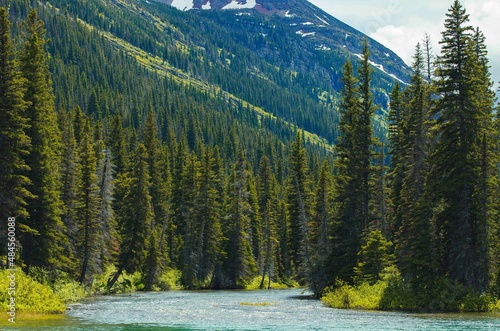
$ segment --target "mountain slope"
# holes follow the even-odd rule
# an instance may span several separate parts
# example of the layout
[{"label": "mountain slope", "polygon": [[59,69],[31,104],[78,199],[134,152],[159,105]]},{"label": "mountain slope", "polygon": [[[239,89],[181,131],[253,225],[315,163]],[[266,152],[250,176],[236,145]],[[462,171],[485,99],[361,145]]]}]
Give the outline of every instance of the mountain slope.
[{"label": "mountain slope", "polygon": [[[67,109],[77,106],[91,113],[91,97],[99,99],[101,112],[113,114],[120,113],[130,127],[139,127],[150,108],[158,114],[163,136],[167,138],[169,130],[178,136],[190,120],[206,144],[221,144],[224,139],[209,136],[222,135],[237,123],[241,128],[237,130],[241,140],[248,146],[259,140],[255,136],[266,135],[269,144],[286,143],[292,139],[295,130],[303,129],[308,140],[324,149],[335,143],[337,135],[338,111],[337,107],[342,65],[347,58],[355,62],[364,36],[306,1],[259,1],[251,9],[192,11],[183,12],[163,3],[138,0],[104,0],[72,1],[55,0],[38,2],[37,6],[47,24],[48,34],[52,41],[49,45],[57,97],[58,107]],[[373,63],[405,81],[409,71],[393,53],[374,41],[370,41],[373,54]],[[383,135],[387,92],[397,79],[378,69],[373,80],[376,100],[381,106],[375,121],[377,135]],[[0,3],[12,5],[19,21],[27,10],[24,2],[1,0]],[[229,1],[210,1],[211,8],[225,8]],[[212,125],[202,120],[208,113],[218,117]],[[194,6],[207,8],[207,3],[198,1]],[[187,107],[192,115],[179,111]]]},{"label": "mountain slope", "polygon": [[[306,0],[289,0],[281,1],[259,0],[197,0],[156,0],[175,7],[181,10],[202,9],[213,9],[217,10],[226,9],[238,10],[237,16],[244,14],[249,15],[249,11],[241,11],[245,9],[251,9],[263,15],[281,17],[284,24],[288,23],[292,30],[299,35],[310,40],[315,45],[317,50],[327,51],[333,48],[344,48],[355,54],[360,54],[363,40],[367,36],[330,15]],[[409,68],[395,53],[371,39],[371,50],[374,64],[379,70],[384,71],[398,79],[407,81],[409,77]]]}]

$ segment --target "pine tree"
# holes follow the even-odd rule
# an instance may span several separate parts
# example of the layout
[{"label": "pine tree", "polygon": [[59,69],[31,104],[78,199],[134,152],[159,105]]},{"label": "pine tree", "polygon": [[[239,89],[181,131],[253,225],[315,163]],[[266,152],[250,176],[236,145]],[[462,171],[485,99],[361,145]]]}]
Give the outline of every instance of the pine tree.
[{"label": "pine tree", "polygon": [[384,270],[394,264],[394,257],[391,251],[392,243],[385,238],[381,230],[371,230],[365,240],[358,255],[359,256],[357,265],[354,269],[355,277],[355,283],[359,284],[366,283],[372,285],[381,279]]},{"label": "pine tree", "polygon": [[46,43],[44,25],[33,9],[23,24],[25,41],[21,57],[21,71],[27,81],[25,99],[29,105],[26,112],[29,122],[29,128],[26,132],[31,139],[31,147],[29,156],[26,156],[26,163],[31,170],[29,176],[32,183],[30,190],[35,196],[28,200],[27,210],[30,216],[26,224],[35,231],[23,233],[20,237],[23,246],[22,257],[27,267],[38,266],[49,268],[59,268],[69,264],[64,248],[69,246],[65,234],[65,228],[61,218],[62,213],[60,173],[60,159],[61,141],[58,129],[54,103],[54,98],[48,65],[47,56],[44,47]]},{"label": "pine tree", "polygon": [[101,263],[100,268],[96,272],[101,273],[107,265],[115,263],[118,253],[118,239],[117,226],[114,208],[114,190],[115,186],[114,167],[109,149],[104,146],[100,149],[101,156],[98,161],[97,174],[99,193],[99,199],[100,203],[98,207],[98,211],[99,233],[101,245],[99,254]]},{"label": "pine tree", "polygon": [[399,131],[404,131],[405,135],[402,139],[406,150],[402,160],[404,173],[398,209],[401,217],[401,226],[398,230],[396,252],[399,262],[400,270],[407,281],[417,288],[422,289],[429,285],[435,275],[437,267],[435,263],[434,239],[433,227],[431,221],[431,213],[426,183],[428,170],[429,130],[429,118],[431,103],[431,90],[429,85],[423,78],[425,67],[425,63],[420,44],[418,44],[415,52],[413,69],[415,73],[411,80],[412,85],[406,89],[408,101],[401,124],[406,127]]},{"label": "pine tree", "polygon": [[261,159],[259,168],[257,184],[259,212],[262,220],[262,263],[263,263],[261,272],[262,276],[260,286],[261,290],[265,287],[265,283],[266,274],[269,278],[269,282],[267,286],[269,289],[272,276],[275,275],[275,253],[277,245],[277,231],[276,227],[277,209],[277,194],[276,190],[277,182],[273,174],[269,159],[264,155]]},{"label": "pine tree", "polygon": [[359,94],[360,98],[359,107],[359,112],[356,117],[357,122],[356,131],[356,154],[359,159],[360,183],[361,207],[360,205],[362,215],[360,215],[364,220],[364,226],[368,224],[370,216],[369,204],[371,199],[370,194],[370,178],[372,174],[371,164],[372,160],[372,125],[371,120],[375,110],[374,99],[371,89],[371,76],[373,72],[369,59],[370,55],[367,38],[365,39],[363,47],[362,58],[358,69],[359,83]]},{"label": "pine tree", "polygon": [[108,281],[108,288],[112,288],[118,278],[124,270],[130,273],[138,271],[142,271],[146,260],[148,244],[148,235],[150,231],[150,226],[154,215],[151,203],[149,167],[147,161],[147,151],[144,145],[139,142],[131,158],[131,163],[125,176],[118,184],[124,187],[122,189],[125,193],[122,205],[117,210],[117,214],[121,237],[120,250],[118,262],[118,268],[113,278]]},{"label": "pine tree", "polygon": [[[71,257],[75,257],[78,244],[78,234],[79,230],[78,213],[80,206],[79,191],[82,187],[80,165],[78,148],[74,134],[73,119],[73,112],[68,112],[61,110],[59,113],[59,126],[62,133],[63,148],[62,153],[61,173],[62,191],[61,198],[64,206],[62,218],[66,231],[70,246],[68,250]],[[70,268],[75,269],[75,273],[81,272],[77,266]]]},{"label": "pine tree", "polygon": [[115,171],[118,176],[126,171],[127,161],[127,146],[125,136],[123,129],[122,122],[120,115],[115,115],[112,120],[110,133],[107,142],[107,146],[109,146],[109,149],[112,156],[112,161],[115,166]]},{"label": "pine tree", "polygon": [[493,194],[487,191],[481,192],[491,177],[489,156],[491,141],[490,141],[493,101],[490,91],[491,84],[481,50],[485,44],[474,40],[474,29],[468,24],[469,16],[458,0],[456,0],[447,14],[445,22],[445,30],[442,34],[442,54],[438,59],[439,70],[436,84],[438,93],[442,96],[439,100],[433,116],[437,119],[435,136],[438,140],[431,156],[433,192],[434,201],[438,201],[442,206],[437,214],[437,225],[441,238],[441,246],[443,270],[450,278],[480,291],[487,290],[489,281],[488,236],[489,218],[486,212],[489,199],[484,197]]},{"label": "pine tree", "polygon": [[357,258],[361,245],[362,233],[368,225],[369,218],[370,188],[369,181],[371,174],[371,148],[372,140],[371,117],[374,110],[373,97],[370,91],[370,77],[372,70],[369,63],[369,53],[367,43],[365,42],[359,73],[360,79],[358,88],[358,80],[353,77],[352,63],[348,62],[343,67],[343,80],[344,86],[342,90],[341,117],[339,125],[341,134],[336,148],[337,154],[336,166],[337,172],[336,183],[336,206],[333,250],[329,273],[332,279],[338,278],[345,281],[352,282],[353,270],[357,263]]},{"label": "pine tree", "polygon": [[326,287],[329,281],[325,272],[325,263],[332,252],[331,237],[330,239],[333,223],[333,208],[332,210],[334,196],[333,187],[333,179],[332,172],[329,160],[325,160],[321,168],[314,196],[314,209],[311,221],[311,244],[313,255],[314,268],[310,271],[309,282],[311,288],[316,294],[320,294],[321,290]]},{"label": "pine tree", "polygon": [[192,289],[198,287],[198,279],[201,263],[201,256],[197,254],[197,238],[200,232],[200,220],[196,218],[195,208],[196,198],[199,192],[200,174],[200,163],[195,153],[193,152],[188,155],[185,166],[181,175],[182,203],[179,207],[180,216],[178,225],[180,228],[180,233],[182,240],[182,246],[180,260],[180,266],[182,273],[182,280],[185,287]]},{"label": "pine tree", "polygon": [[252,208],[249,198],[250,194],[247,189],[250,176],[247,167],[246,161],[243,150],[240,149],[231,177],[231,189],[230,191],[229,222],[227,230],[227,257],[224,268],[229,282],[229,287],[242,288],[255,276],[258,270],[256,262],[252,253],[250,231],[250,227]]},{"label": "pine tree", "polygon": [[294,273],[302,280],[304,281],[311,267],[311,249],[309,246],[310,241],[309,226],[310,211],[308,209],[310,196],[309,187],[310,183],[308,171],[306,150],[303,145],[304,143],[301,132],[297,132],[296,138],[291,147],[290,156],[290,174],[288,179],[287,202],[290,228],[289,249]]},{"label": "pine tree", "polygon": [[393,232],[397,232],[401,226],[403,214],[402,207],[402,199],[401,194],[405,171],[405,165],[406,151],[405,144],[406,126],[405,115],[406,107],[404,107],[404,97],[399,84],[397,82],[390,95],[389,128],[388,132],[389,136],[391,161],[389,178],[391,190],[390,191],[390,200],[392,205],[391,222]]},{"label": "pine tree", "polygon": [[81,187],[79,199],[80,201],[78,211],[80,218],[79,230],[80,235],[80,239],[77,244],[79,249],[78,253],[81,264],[81,269],[79,280],[80,283],[91,283],[93,274],[97,273],[101,264],[99,252],[99,246],[103,244],[99,239],[99,230],[100,230],[98,214],[99,212],[98,208],[100,204],[96,172],[97,166],[97,161],[90,123],[90,119],[86,118],[83,125],[82,132],[83,132],[79,146],[79,160],[81,172]]},{"label": "pine tree", "polygon": [[205,282],[210,278],[209,287],[217,286],[220,281],[220,276],[222,264],[225,254],[223,250],[223,246],[225,239],[222,232],[221,221],[221,200],[220,193],[217,188],[221,180],[215,164],[215,156],[216,150],[206,147],[203,153],[200,171],[200,185],[196,203],[196,218],[200,224],[196,240],[197,254],[199,256],[200,264],[198,275],[198,281]]},{"label": "pine tree", "polygon": [[163,256],[166,255],[158,250],[166,245],[159,241],[164,239],[164,234],[168,220],[168,195],[167,190],[161,169],[163,160],[161,146],[153,112],[151,111],[148,116],[143,132],[144,142],[148,155],[148,160],[149,172],[151,180],[150,192],[152,199],[152,205],[155,216],[150,226],[151,232],[149,242],[149,248],[145,289],[150,290],[157,280],[157,277],[162,265],[166,265]]},{"label": "pine tree", "polygon": [[[28,213],[26,209],[27,200],[33,197],[28,188],[30,182],[27,176],[30,167],[24,162],[30,150],[30,139],[26,132],[29,127],[26,111],[27,104],[23,98],[26,90],[25,83],[19,68],[19,61],[14,58],[14,51],[11,39],[10,24],[7,11],[3,6],[0,10],[0,128],[0,218],[3,225],[9,217],[16,217],[20,230],[28,231],[26,220]],[[1,233],[6,235],[6,229],[2,225]],[[7,246],[3,244],[2,253]]]}]

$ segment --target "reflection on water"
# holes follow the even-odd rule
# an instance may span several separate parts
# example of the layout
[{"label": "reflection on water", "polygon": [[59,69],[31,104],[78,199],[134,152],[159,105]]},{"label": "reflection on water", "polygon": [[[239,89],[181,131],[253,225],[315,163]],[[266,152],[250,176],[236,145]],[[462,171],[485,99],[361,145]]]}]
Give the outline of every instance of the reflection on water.
[{"label": "reflection on water", "polygon": [[19,317],[14,329],[6,321],[0,321],[0,330],[108,331],[179,330],[268,330],[284,331],[325,330],[398,330],[467,331],[500,330],[500,318],[490,315],[467,314],[439,315],[428,314],[422,315],[388,312],[374,312],[331,309],[323,306],[319,300],[302,300],[310,297],[310,293],[305,293],[301,290],[277,290],[275,291],[209,291],[191,292],[187,291],[154,293],[136,293],[128,295],[101,297],[90,299],[81,304],[72,306],[65,316],[51,319],[35,320],[23,320]]}]

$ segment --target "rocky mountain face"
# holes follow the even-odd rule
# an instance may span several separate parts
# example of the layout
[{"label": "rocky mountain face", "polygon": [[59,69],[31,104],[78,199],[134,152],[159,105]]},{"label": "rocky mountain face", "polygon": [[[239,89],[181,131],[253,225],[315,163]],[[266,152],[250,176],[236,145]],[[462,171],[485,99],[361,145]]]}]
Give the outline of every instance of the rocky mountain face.
[{"label": "rocky mountain face", "polygon": [[[270,0],[158,0],[181,10],[233,10],[241,19],[241,15],[261,15],[271,17],[288,27],[290,31],[300,36],[318,51],[328,52],[333,50],[344,49],[357,57],[360,53],[365,35],[330,15],[306,0],[280,0],[276,1]],[[408,67],[394,52],[375,41],[370,39],[373,65],[384,74],[388,75],[397,80],[404,82],[408,80],[410,71]]]}]

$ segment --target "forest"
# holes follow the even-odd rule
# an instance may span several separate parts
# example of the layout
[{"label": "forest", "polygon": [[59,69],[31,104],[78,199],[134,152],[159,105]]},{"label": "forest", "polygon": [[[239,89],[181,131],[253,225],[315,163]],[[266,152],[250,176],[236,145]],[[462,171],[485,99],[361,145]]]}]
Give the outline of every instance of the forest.
[{"label": "forest", "polygon": [[[487,310],[483,305],[500,296],[500,120],[489,69],[485,39],[480,29],[470,26],[466,9],[456,0],[448,11],[441,40],[442,54],[432,55],[428,39],[416,46],[410,84],[396,84],[391,92],[386,137],[374,118],[381,105],[376,104],[368,39],[358,63],[346,62],[340,71],[339,102],[325,101],[338,112],[330,113],[309,100],[277,88],[280,101],[315,108],[298,119],[283,104],[278,117],[259,116],[244,104],[236,104],[222,95],[214,99],[205,92],[170,79],[154,77],[121,53],[113,53],[117,71],[106,72],[108,66],[93,67],[100,89],[89,88],[88,76],[79,76],[74,63],[88,61],[88,52],[111,52],[102,38],[74,30],[73,42],[80,45],[82,53],[70,53],[73,48],[51,45],[45,30],[57,20],[44,22],[28,2],[13,2],[11,7],[0,7],[0,216],[2,223],[0,241],[7,243],[7,220],[15,217],[17,226],[16,264],[28,275],[52,285],[61,278],[78,282],[84,288],[92,288],[96,279],[106,274],[104,293],[114,293],[126,274],[138,274],[137,288],[145,291],[170,289],[166,276],[175,273],[183,289],[242,289],[255,282],[260,289],[283,285],[309,287],[317,297],[335,296],[338,291],[385,283],[385,298],[378,308],[418,310],[457,310],[467,299],[473,310]],[[283,118],[300,120],[301,125],[328,138],[326,142],[313,141],[310,133],[284,123]],[[329,119],[314,129],[307,117],[317,115]],[[1,264],[7,268],[9,257],[7,245],[1,244]],[[67,63],[58,62],[52,52],[66,52]],[[94,36],[103,47],[85,51]],[[13,25],[13,11],[24,17],[22,23]],[[230,77],[218,77],[225,84],[239,84]],[[133,107],[129,112],[119,111],[129,100]],[[150,102],[131,101],[137,95]]]}]

